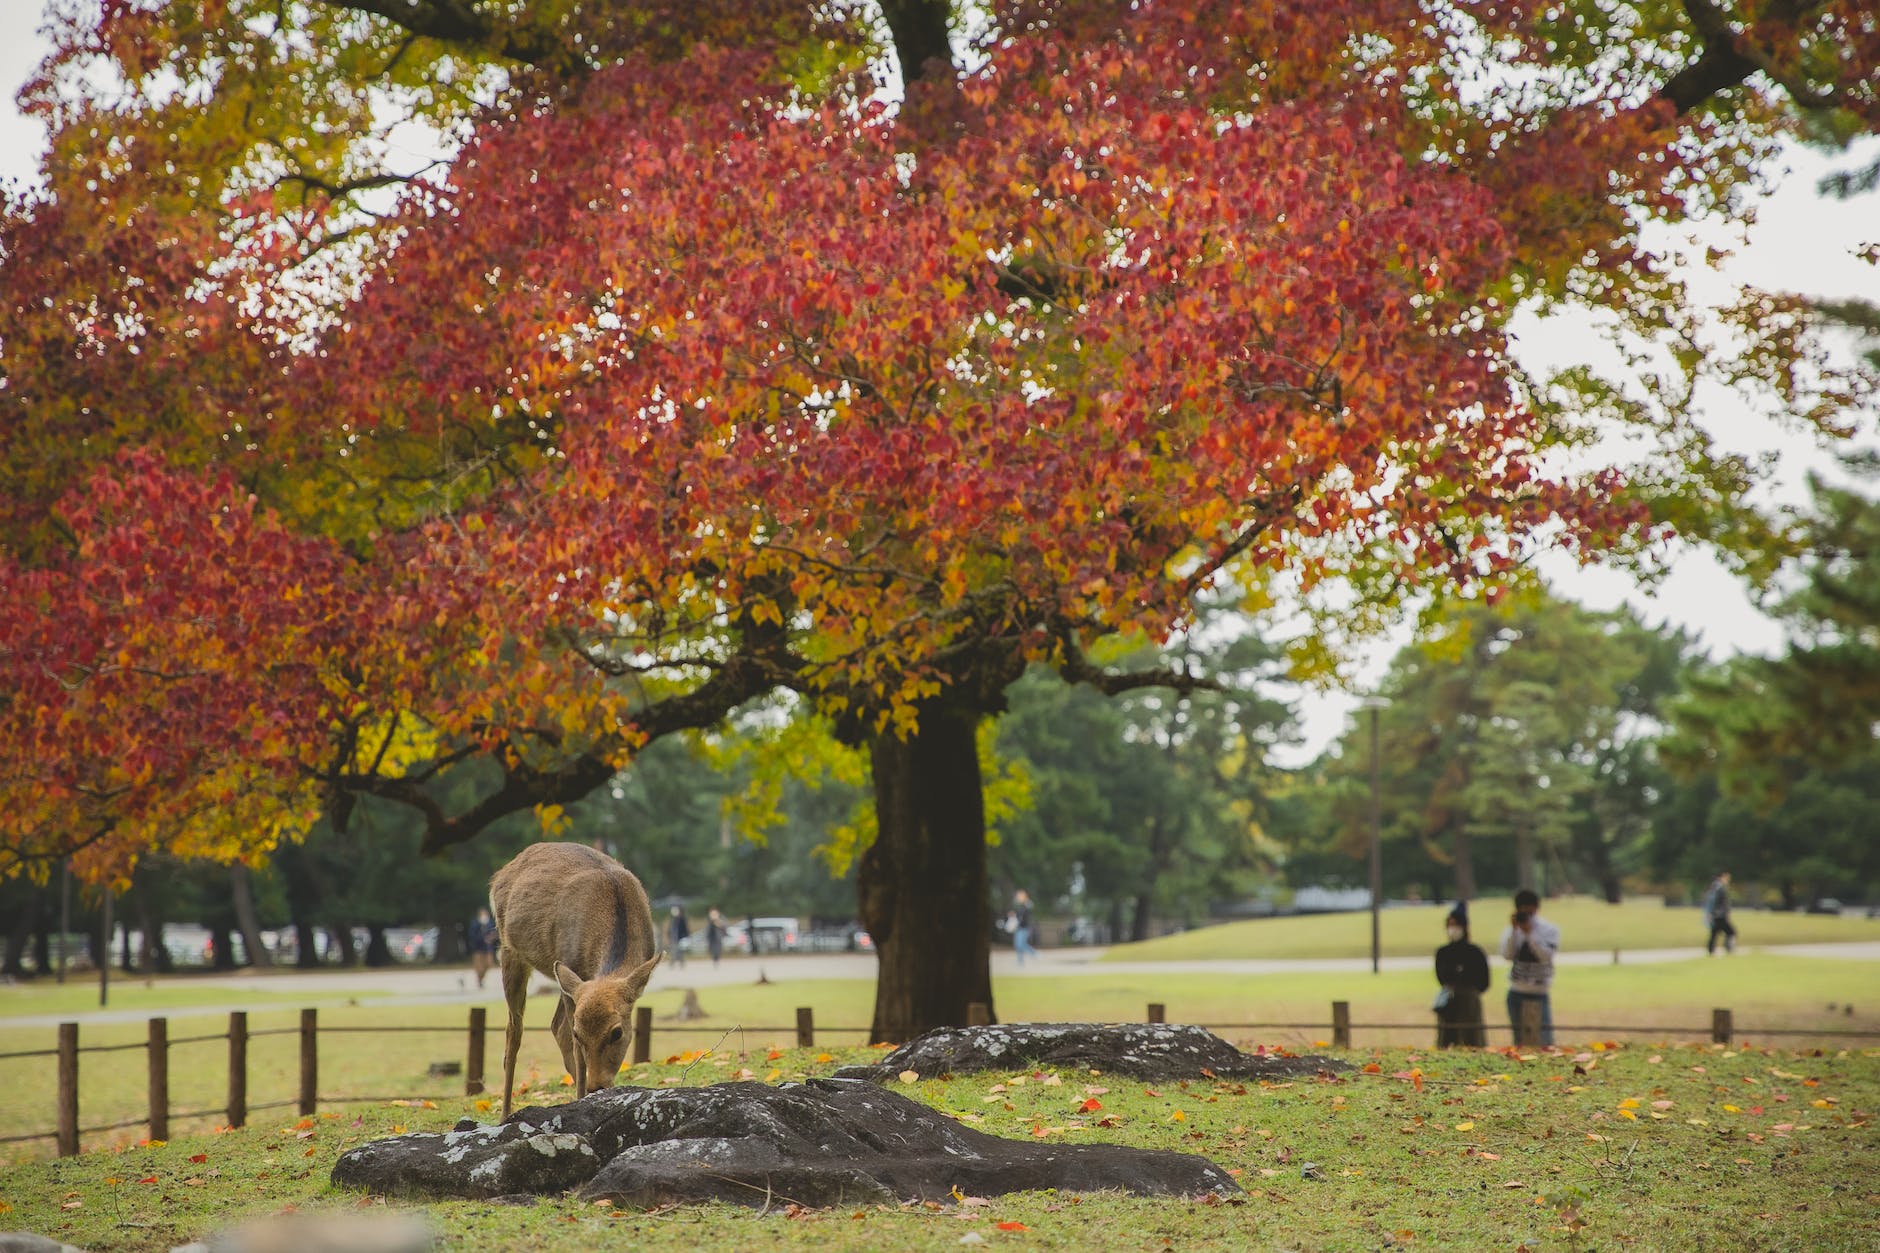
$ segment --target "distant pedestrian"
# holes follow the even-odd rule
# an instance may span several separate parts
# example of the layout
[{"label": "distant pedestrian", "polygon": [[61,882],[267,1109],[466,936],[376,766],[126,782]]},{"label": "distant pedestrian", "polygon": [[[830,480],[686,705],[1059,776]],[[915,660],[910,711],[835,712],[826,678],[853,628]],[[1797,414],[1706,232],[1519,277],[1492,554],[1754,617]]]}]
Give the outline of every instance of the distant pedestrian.
[{"label": "distant pedestrian", "polygon": [[727,929],[726,921],[718,908],[713,907],[708,911],[707,930],[707,942],[710,959],[714,968],[720,963]]},{"label": "distant pedestrian", "polygon": [[1022,966],[1028,957],[1036,958],[1037,952],[1032,943],[1033,925],[1033,908],[1028,892],[1021,888],[1015,892],[1012,908],[1008,916],[1017,963]]},{"label": "distant pedestrian", "polygon": [[497,944],[497,932],[489,910],[487,907],[478,909],[476,916],[465,928],[466,946],[469,952],[478,987],[483,988],[486,976],[494,961]]},{"label": "distant pedestrian", "polygon": [[1540,900],[1533,890],[1524,888],[1516,893],[1511,924],[1503,933],[1500,948],[1501,955],[1512,963],[1506,1006],[1519,1043],[1523,1006],[1531,1002],[1538,1003],[1541,1013],[1541,1045],[1553,1044],[1553,1029],[1550,991],[1561,940],[1558,928],[1539,916]]},{"label": "distant pedestrian", "polygon": [[1733,953],[1737,932],[1731,920],[1730,884],[1732,875],[1727,871],[1719,871],[1713,879],[1704,897],[1703,906],[1709,929],[1707,952],[1714,956],[1720,935],[1723,939],[1726,955]]},{"label": "distant pedestrian", "polygon": [[1491,986],[1487,954],[1470,940],[1466,902],[1458,902],[1446,918],[1447,943],[1435,952],[1435,972],[1440,988],[1433,1005],[1438,1019],[1437,1047],[1465,1046],[1483,1048],[1486,1044],[1483,996]]},{"label": "distant pedestrian", "polygon": [[683,967],[685,963],[683,944],[690,934],[689,925],[683,905],[675,904],[671,907],[668,925],[668,938],[672,961],[676,967]]}]

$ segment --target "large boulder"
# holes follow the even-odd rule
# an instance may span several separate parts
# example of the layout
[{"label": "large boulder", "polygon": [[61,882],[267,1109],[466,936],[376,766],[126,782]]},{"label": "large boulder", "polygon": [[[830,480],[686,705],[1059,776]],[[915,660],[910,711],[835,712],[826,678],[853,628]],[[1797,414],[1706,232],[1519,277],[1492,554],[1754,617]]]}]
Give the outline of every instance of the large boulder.
[{"label": "large boulder", "polygon": [[451,1133],[406,1135],[362,1146],[343,1155],[332,1172],[335,1184],[393,1194],[485,1198],[522,1192],[553,1193],[579,1186],[581,1196],[635,1206],[718,1200],[753,1206],[831,1206],[945,1199],[956,1190],[981,1196],[1048,1188],[1070,1191],[1121,1190],[1143,1195],[1234,1195],[1240,1189],[1224,1171],[1198,1155],[1106,1145],[1009,1140],[979,1132],[900,1094],[861,1080],[827,1079],[774,1086],[745,1082],[690,1089],[612,1088],[560,1107],[523,1109],[498,1126],[463,1123]]},{"label": "large boulder", "polygon": [[1274,1053],[1248,1054],[1201,1027],[1188,1024],[1021,1024],[935,1029],[884,1056],[879,1063],[842,1068],[836,1076],[879,1081],[913,1071],[923,1078],[986,1071],[1010,1071],[1053,1068],[1088,1069],[1144,1080],[1287,1078],[1350,1069],[1347,1063],[1322,1057]]}]

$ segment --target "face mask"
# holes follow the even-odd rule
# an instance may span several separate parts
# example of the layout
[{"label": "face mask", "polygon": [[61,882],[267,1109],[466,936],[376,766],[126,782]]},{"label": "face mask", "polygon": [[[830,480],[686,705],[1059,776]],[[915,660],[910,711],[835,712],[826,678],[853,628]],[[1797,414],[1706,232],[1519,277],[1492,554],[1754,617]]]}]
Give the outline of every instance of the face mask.
[{"label": "face mask", "polygon": [[1465,933],[1463,928],[1451,925],[1447,929],[1447,933],[1450,940],[1455,941],[1461,940]]}]

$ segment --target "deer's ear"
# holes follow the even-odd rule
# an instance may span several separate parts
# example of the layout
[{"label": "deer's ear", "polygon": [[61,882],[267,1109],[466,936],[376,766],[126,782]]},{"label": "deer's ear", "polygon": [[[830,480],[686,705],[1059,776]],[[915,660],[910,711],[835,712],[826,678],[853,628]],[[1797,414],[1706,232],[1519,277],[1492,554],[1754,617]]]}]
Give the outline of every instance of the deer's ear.
[{"label": "deer's ear", "polygon": [[585,982],[564,964],[558,961],[554,969],[555,976],[563,993],[572,998],[576,997]]},{"label": "deer's ear", "polygon": [[630,999],[637,999],[644,991],[654,970],[664,957],[664,953],[656,953],[652,958],[631,970],[626,977],[627,991]]}]

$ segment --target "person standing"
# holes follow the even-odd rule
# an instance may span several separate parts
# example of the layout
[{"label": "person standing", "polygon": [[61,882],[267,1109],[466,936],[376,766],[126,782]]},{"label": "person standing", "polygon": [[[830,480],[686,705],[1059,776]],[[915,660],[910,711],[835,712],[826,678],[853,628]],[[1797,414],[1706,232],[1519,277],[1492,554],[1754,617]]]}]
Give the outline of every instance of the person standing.
[{"label": "person standing", "polygon": [[727,928],[725,920],[719,909],[713,906],[708,912],[707,929],[707,945],[711,962],[714,967],[718,966],[721,958]]},{"label": "person standing", "polygon": [[1016,890],[1011,915],[1013,941],[1017,964],[1022,966],[1028,957],[1036,957],[1037,953],[1031,941],[1033,930],[1033,909],[1028,892],[1023,888]]},{"label": "person standing", "polygon": [[1732,875],[1727,871],[1719,871],[1712,880],[1704,898],[1704,907],[1709,929],[1707,953],[1714,956],[1720,935],[1723,939],[1726,955],[1733,953],[1737,932],[1731,920],[1730,884]]},{"label": "person standing", "polygon": [[675,904],[671,907],[668,925],[669,947],[675,967],[684,967],[685,957],[682,945],[689,935],[689,926],[683,905]]},{"label": "person standing", "polygon": [[476,916],[465,928],[466,947],[469,952],[478,987],[484,986],[486,976],[494,961],[497,939],[497,933],[489,909],[485,907],[478,910]]},{"label": "person standing", "polygon": [[1435,1002],[1438,1023],[1437,1044],[1439,1048],[1457,1046],[1482,1047],[1487,1044],[1482,996],[1491,984],[1486,952],[1470,941],[1466,902],[1458,902],[1446,918],[1447,943],[1435,953],[1435,973],[1441,987]]},{"label": "person standing", "polygon": [[1534,890],[1523,888],[1516,893],[1511,923],[1502,936],[1500,954],[1512,963],[1506,1004],[1518,1043],[1521,1039],[1522,1008],[1529,1002],[1539,1003],[1541,1015],[1540,1045],[1552,1045],[1551,985],[1560,944],[1559,929],[1539,916],[1540,900]]}]

